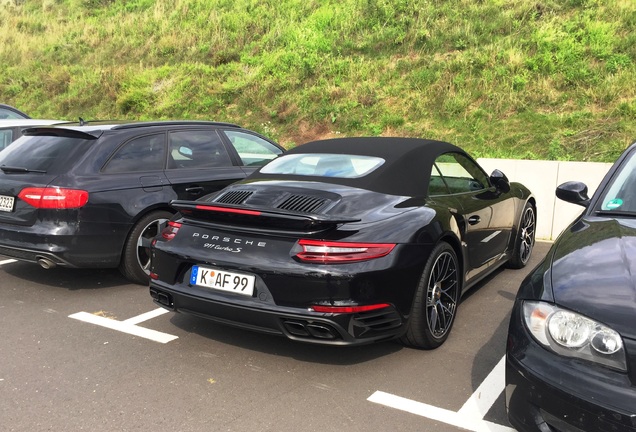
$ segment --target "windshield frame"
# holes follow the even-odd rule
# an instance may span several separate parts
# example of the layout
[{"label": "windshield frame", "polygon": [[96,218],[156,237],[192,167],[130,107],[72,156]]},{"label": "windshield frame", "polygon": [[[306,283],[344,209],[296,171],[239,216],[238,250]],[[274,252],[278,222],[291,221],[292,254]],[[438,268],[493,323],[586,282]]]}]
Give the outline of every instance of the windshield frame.
[{"label": "windshield frame", "polygon": [[636,146],[632,146],[616,163],[611,173],[607,178],[599,192],[591,208],[591,212],[598,215],[617,216],[632,216],[636,215]]}]

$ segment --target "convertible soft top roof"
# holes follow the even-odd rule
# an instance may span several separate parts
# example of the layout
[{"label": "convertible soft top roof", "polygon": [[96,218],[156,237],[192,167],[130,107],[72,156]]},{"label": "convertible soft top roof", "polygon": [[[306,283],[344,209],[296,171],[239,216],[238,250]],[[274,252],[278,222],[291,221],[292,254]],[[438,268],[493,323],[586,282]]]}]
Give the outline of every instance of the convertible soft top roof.
[{"label": "convertible soft top roof", "polygon": [[255,173],[250,176],[251,179],[261,178],[266,179],[272,178],[289,180],[316,181],[350,186],[393,195],[410,196],[420,196],[425,194],[427,190],[433,163],[440,154],[451,152],[466,153],[458,147],[446,142],[414,138],[386,137],[357,137],[355,138],[338,138],[310,142],[289,150],[286,154],[318,153],[362,155],[380,157],[387,161],[381,166],[364,177],[356,178],[340,178],[316,176],[282,175]]}]

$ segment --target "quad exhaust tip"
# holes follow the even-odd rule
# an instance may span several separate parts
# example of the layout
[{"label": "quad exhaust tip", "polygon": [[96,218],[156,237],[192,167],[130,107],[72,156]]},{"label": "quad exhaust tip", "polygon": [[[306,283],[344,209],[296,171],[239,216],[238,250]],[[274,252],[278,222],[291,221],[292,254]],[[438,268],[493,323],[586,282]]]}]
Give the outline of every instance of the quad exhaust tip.
[{"label": "quad exhaust tip", "polygon": [[323,324],[288,320],[283,322],[286,330],[292,335],[300,337],[306,337],[318,339],[324,339],[333,340],[341,338],[337,331],[330,326]]}]

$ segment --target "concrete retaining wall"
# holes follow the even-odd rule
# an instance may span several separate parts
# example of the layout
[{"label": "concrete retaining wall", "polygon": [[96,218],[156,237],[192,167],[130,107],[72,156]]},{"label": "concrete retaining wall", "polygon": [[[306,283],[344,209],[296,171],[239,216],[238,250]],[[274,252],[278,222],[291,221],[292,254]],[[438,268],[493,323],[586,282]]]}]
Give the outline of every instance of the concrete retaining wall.
[{"label": "concrete retaining wall", "polygon": [[564,202],[556,198],[555,193],[556,187],[563,182],[575,180],[584,182],[588,187],[590,198],[609,169],[613,165],[609,163],[573,162],[490,159],[482,158],[477,160],[489,175],[495,169],[501,170],[510,180],[522,183],[532,191],[537,201],[537,239],[553,240],[582,212],[583,207]]}]

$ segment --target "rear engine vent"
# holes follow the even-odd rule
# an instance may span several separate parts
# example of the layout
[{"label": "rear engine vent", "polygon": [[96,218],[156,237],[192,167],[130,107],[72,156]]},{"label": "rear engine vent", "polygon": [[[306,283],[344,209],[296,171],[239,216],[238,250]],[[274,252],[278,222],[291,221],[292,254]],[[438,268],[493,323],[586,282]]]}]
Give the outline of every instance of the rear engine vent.
[{"label": "rear engine vent", "polygon": [[276,207],[285,210],[300,212],[305,213],[312,213],[317,211],[326,201],[325,199],[310,196],[302,195],[291,195],[280,204]]},{"label": "rear engine vent", "polygon": [[241,204],[250,197],[253,193],[253,191],[234,190],[228,192],[224,194],[220,197],[214,201],[218,203],[231,204]]}]

